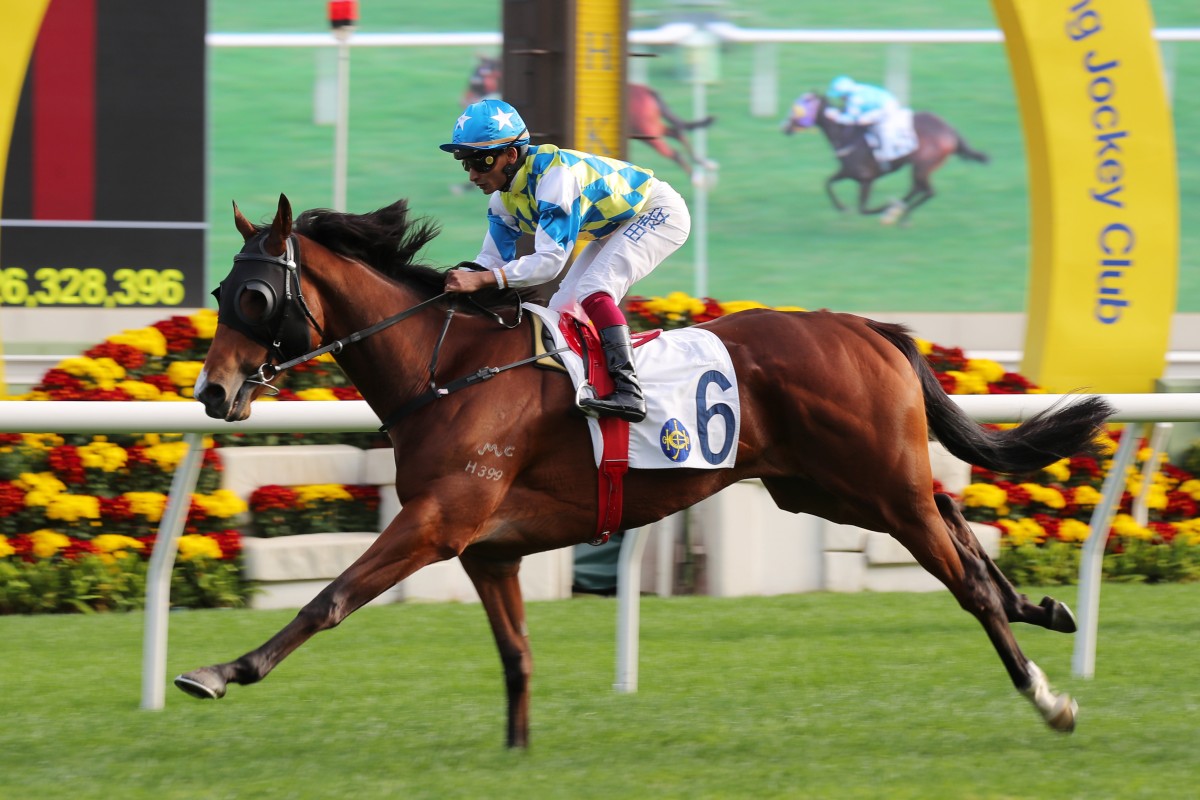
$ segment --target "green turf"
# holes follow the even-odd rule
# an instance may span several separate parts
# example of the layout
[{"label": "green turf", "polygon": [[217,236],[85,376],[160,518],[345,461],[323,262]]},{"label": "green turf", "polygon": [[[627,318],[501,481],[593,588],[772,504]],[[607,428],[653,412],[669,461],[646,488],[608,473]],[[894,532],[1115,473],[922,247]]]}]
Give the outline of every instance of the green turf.
[{"label": "green turf", "polygon": [[[911,52],[912,105],[941,113],[993,161],[987,166],[953,160],[935,176],[940,195],[916,213],[908,229],[885,228],[875,219],[833,213],[820,187],[835,163],[825,142],[817,134],[782,137],[778,121],[794,96],[843,72],[881,81],[885,70],[885,45],[784,45],[779,48],[779,116],[759,119],[748,114],[752,53],[749,47],[726,47],[721,56],[720,82],[709,89],[707,108],[720,118],[709,134],[709,153],[721,164],[719,183],[709,198],[709,293],[714,297],[859,311],[1022,311],[1026,300],[1028,254],[1028,206],[1024,146],[1004,48],[998,45],[916,45]],[[446,138],[476,54],[471,48],[357,49],[352,64],[348,206],[364,212],[407,196],[417,212],[439,220],[445,231],[428,250],[431,259],[448,264],[475,255],[482,234],[484,199],[479,193],[451,194],[462,173],[435,146]],[[253,220],[272,213],[279,192],[287,193],[297,210],[332,203],[333,127],[313,125],[313,88],[319,55],[311,50],[218,50],[210,60],[210,281],[224,275],[240,242],[231,222],[229,202],[235,198]],[[792,0],[739,2],[729,18],[746,27],[995,28],[990,3],[900,3],[866,0],[852,4],[796,3]],[[1169,45],[1175,76],[1175,106],[1183,223],[1178,311],[1200,312],[1200,115],[1200,107],[1190,101],[1200,90],[1200,42]],[[493,0],[462,0],[450,15],[434,4],[363,4],[361,31],[498,31],[500,4]],[[215,31],[319,31],[325,27],[320,9],[300,18],[289,0],[213,0],[210,26]],[[645,295],[692,290],[696,238],[637,286]],[[666,50],[651,62],[649,79],[684,116],[692,109],[692,88],[679,80],[679,55]],[[1165,27],[1200,26],[1200,7],[1191,0],[1153,0],[1157,25]],[[636,141],[629,154],[694,196],[679,168]],[[634,27],[658,26],[671,3],[634,1]],[[892,175],[876,184],[881,198],[904,193],[907,179]]]},{"label": "green turf", "polygon": [[[142,615],[1,617],[3,742],[0,752],[0,798],[51,800],[202,798],[598,798],[1156,798],[1189,796],[1200,764],[1195,741],[1200,685],[1193,663],[1200,624],[1200,585],[1137,586],[1108,584],[1102,590],[1097,672],[1092,681],[1071,677],[1072,637],[1022,626],[1015,630],[1025,651],[1082,704],[1078,730],[1070,737],[1051,732],[1011,686],[981,628],[945,594],[806,595],[731,599],[692,597],[643,599],[639,692],[624,696],[613,689],[615,602],[593,598],[531,604],[528,611],[535,656],[531,751],[514,754],[503,749],[503,681],[484,615],[477,605],[413,604],[367,608],[300,648],[260,685],[234,687],[221,702],[198,702],[169,687],[163,712],[138,711]],[[211,611],[172,613],[168,675],[240,654],[276,631],[292,612]]]}]

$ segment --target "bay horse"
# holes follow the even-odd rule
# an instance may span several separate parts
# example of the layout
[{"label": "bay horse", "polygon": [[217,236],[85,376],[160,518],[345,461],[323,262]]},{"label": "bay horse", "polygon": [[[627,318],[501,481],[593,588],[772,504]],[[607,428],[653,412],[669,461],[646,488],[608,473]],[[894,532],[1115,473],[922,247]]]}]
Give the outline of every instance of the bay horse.
[{"label": "bay horse", "polygon": [[[524,555],[592,541],[601,507],[587,422],[573,410],[576,392],[564,373],[531,367],[532,321],[494,310],[505,297],[446,295],[442,270],[416,261],[418,251],[438,230],[429,220],[410,220],[406,200],[361,216],[316,208],[293,218],[289,201],[281,194],[272,223],[256,227],[234,206],[234,222],[246,242],[219,288],[219,320],[194,393],[215,420],[243,421],[277,373],[316,354],[331,352],[385,426],[394,450],[400,511],[362,555],[267,642],[234,660],[192,670],[174,679],[180,689],[199,698],[221,698],[230,684],[252,684],[265,678],[289,653],[424,566],[457,557],[478,592],[498,649],[507,693],[507,745],[528,746],[532,657],[518,573]],[[1015,428],[1000,430],[976,424],[948,397],[904,328],[848,314],[757,309],[725,316],[703,325],[727,346],[740,388],[740,430],[737,446],[733,469],[631,469],[626,476],[621,528],[637,528],[681,510],[740,480],[759,478],[780,508],[892,534],[982,624],[1012,682],[1055,731],[1073,730],[1077,704],[1057,690],[1017,645],[1010,622],[1023,622],[1066,633],[1076,629],[1068,607],[1047,596],[1038,605],[1019,593],[989,558],[949,495],[933,493],[928,443],[931,433],[957,457],[995,471],[1021,474],[1079,452],[1094,452],[1094,437],[1114,410],[1094,395],[1040,413]],[[461,391],[460,376],[486,376]]]},{"label": "bay horse", "polygon": [[[690,177],[695,164],[700,164],[703,160],[695,153],[687,132],[710,126],[717,119],[711,115],[699,120],[686,120],[675,113],[657,91],[643,84],[629,83],[627,87],[626,106],[630,138],[643,141],[661,155],[677,163]],[[500,97],[503,73],[500,59],[481,57],[468,82],[468,86],[462,98],[464,106],[487,97]],[[716,169],[716,163],[705,158],[702,165],[708,169]],[[683,152],[668,143],[667,138],[675,140]]]},{"label": "bay horse", "polygon": [[[839,162],[839,169],[825,181],[825,189],[836,211],[846,210],[833,189],[833,184],[842,180],[855,180],[859,186],[858,209],[860,214],[871,215],[887,212],[882,220],[886,224],[906,222],[914,209],[935,196],[931,175],[953,154],[969,161],[988,163],[988,155],[970,147],[962,136],[940,116],[930,112],[921,111],[913,113],[913,123],[918,143],[914,151],[883,166],[877,161],[862,126],[840,124],[825,115],[826,98],[817,92],[807,92],[797,99],[782,127],[785,134],[790,135],[798,130],[819,128],[829,141]],[[912,183],[908,192],[900,201],[873,207],[869,205],[872,185],[876,179],[912,165]]]}]

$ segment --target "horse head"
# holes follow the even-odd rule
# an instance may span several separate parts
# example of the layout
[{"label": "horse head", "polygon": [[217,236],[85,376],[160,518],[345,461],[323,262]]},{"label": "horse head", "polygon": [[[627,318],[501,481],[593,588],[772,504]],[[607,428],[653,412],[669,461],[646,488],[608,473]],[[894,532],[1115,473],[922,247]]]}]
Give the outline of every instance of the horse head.
[{"label": "horse head", "polygon": [[781,125],[781,129],[786,135],[790,135],[797,130],[807,130],[813,128],[818,121],[820,111],[823,104],[823,97],[813,92],[807,92],[796,99],[791,107],[789,115]]},{"label": "horse head", "polygon": [[234,223],[246,243],[234,258],[234,267],[213,293],[219,304],[217,328],[193,392],[210,417],[234,422],[249,417],[251,401],[265,392],[276,393],[270,382],[278,363],[305,353],[312,347],[314,330],[319,334],[321,328],[305,301],[300,271],[299,239],[293,231],[292,209],[287,198],[282,193],[272,225],[260,229],[248,220],[234,203]]}]

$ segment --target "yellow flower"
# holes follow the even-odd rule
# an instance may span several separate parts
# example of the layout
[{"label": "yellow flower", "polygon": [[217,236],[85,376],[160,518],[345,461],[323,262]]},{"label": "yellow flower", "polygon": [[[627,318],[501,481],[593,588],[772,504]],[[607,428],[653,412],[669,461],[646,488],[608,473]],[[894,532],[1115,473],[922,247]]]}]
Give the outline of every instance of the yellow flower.
[{"label": "yellow flower", "polygon": [[914,341],[920,354],[924,356],[928,356],[932,352],[933,346],[931,342],[927,340],[918,337],[914,337]]},{"label": "yellow flower", "polygon": [[16,551],[8,542],[8,538],[0,534],[0,558],[4,558],[13,555]]},{"label": "yellow flower", "polygon": [[1100,502],[1102,498],[1101,492],[1092,486],[1086,484],[1075,487],[1072,493],[1072,501],[1075,505],[1082,506],[1094,506]]},{"label": "yellow flower", "polygon": [[159,522],[166,507],[167,498],[165,494],[154,492],[127,492],[122,495],[128,502],[132,513],[140,516],[151,522]]},{"label": "yellow flower", "polygon": [[40,529],[29,535],[33,542],[32,551],[34,555],[40,558],[51,558],[60,550],[70,545],[69,537],[55,531],[47,529]]},{"label": "yellow flower", "polygon": [[233,491],[222,489],[207,495],[201,494],[193,494],[193,501],[204,510],[207,516],[215,518],[232,518],[247,511],[249,505]]},{"label": "yellow flower", "polygon": [[294,487],[297,499],[297,504],[302,507],[308,507],[316,503],[324,501],[332,502],[339,501],[349,501],[353,498],[342,484],[315,484]]},{"label": "yellow flower", "polygon": [[127,461],[127,452],[121,447],[110,442],[98,440],[78,448],[78,452],[82,465],[86,468],[99,469],[108,473],[114,472],[124,467]]},{"label": "yellow flower", "polygon": [[776,310],[783,312],[807,312],[807,309],[802,307],[796,306],[783,305],[775,307],[775,311]]},{"label": "yellow flower", "polygon": [[203,339],[210,339],[214,337],[218,320],[218,315],[216,311],[211,309],[202,309],[190,316],[189,320],[197,332],[197,337]]},{"label": "yellow flower", "polygon": [[113,359],[105,357],[94,359],[83,356],[66,358],[59,363],[58,368],[76,377],[87,378],[102,388],[113,388],[117,382],[125,378],[125,369]]},{"label": "yellow flower", "polygon": [[1128,514],[1116,514],[1111,528],[1121,537],[1149,541],[1154,538],[1153,532],[1149,529],[1140,525]]},{"label": "yellow flower", "polygon": [[123,344],[131,346],[150,356],[161,357],[165,356],[167,352],[167,344],[165,336],[157,328],[149,327],[122,331],[122,333],[110,336],[106,341],[115,344]]},{"label": "yellow flower", "polygon": [[1060,483],[1064,483],[1070,478],[1069,459],[1062,459],[1043,468],[1043,471],[1047,473],[1052,480]]},{"label": "yellow flower", "polygon": [[723,314],[728,315],[751,309],[767,308],[766,305],[753,301],[732,301],[719,304],[722,310]]},{"label": "yellow flower", "polygon": [[983,507],[997,509],[1004,505],[1007,499],[1007,493],[1001,488],[992,484],[984,483],[973,483],[964,488],[962,496],[964,505],[971,507]]},{"label": "yellow flower", "polygon": [[1055,488],[1033,483],[1023,483],[1019,486],[1027,491],[1032,501],[1042,504],[1055,509],[1062,509],[1065,505],[1065,500],[1060,492]]},{"label": "yellow flower", "polygon": [[44,507],[54,497],[66,491],[66,485],[49,471],[41,473],[22,473],[14,483],[26,492],[25,501],[26,507]]},{"label": "yellow flower", "polygon": [[336,364],[336,360],[332,353],[325,353],[313,359],[315,363],[331,364]]},{"label": "yellow flower", "polygon": [[217,559],[222,558],[222,552],[216,541],[210,537],[198,534],[188,534],[180,537],[178,544],[178,550],[180,559],[185,561],[203,557]]},{"label": "yellow flower", "polygon": [[173,384],[181,388],[181,393],[190,396],[198,376],[203,366],[201,361],[177,361],[170,364],[167,370],[167,375]]},{"label": "yellow flower", "polygon": [[965,371],[978,376],[986,383],[993,383],[1003,378],[1006,371],[998,362],[987,359],[968,359]]},{"label": "yellow flower", "polygon": [[338,399],[331,389],[322,387],[314,387],[296,392],[296,394],[301,400],[312,401],[335,401]]},{"label": "yellow flower", "polygon": [[1200,501],[1200,479],[1192,479],[1184,482],[1179,488],[1179,490],[1186,493],[1194,500]]},{"label": "yellow flower", "polygon": [[175,441],[146,447],[144,451],[145,456],[154,462],[163,472],[172,473],[183,459],[187,452],[188,446],[185,441]]},{"label": "yellow flower", "polygon": [[129,380],[125,380],[117,384],[117,388],[124,391],[135,400],[140,401],[151,401],[158,400],[162,393],[156,386],[141,381]]},{"label": "yellow flower", "polygon": [[987,394],[987,382],[979,374],[954,370],[947,370],[946,374],[954,378],[956,383],[955,394]]},{"label": "yellow flower", "polygon": [[66,522],[77,522],[81,520],[100,520],[100,506],[98,497],[87,495],[57,494],[47,502],[45,514],[48,519],[59,520]]},{"label": "yellow flower", "polygon": [[41,451],[46,451],[64,444],[64,440],[59,434],[39,433],[22,434],[23,445],[28,448]]},{"label": "yellow flower", "polygon": [[1044,542],[1046,534],[1041,525],[1029,518],[1015,519],[1000,519],[997,524],[1002,527],[1010,543],[1014,546],[1019,546],[1029,544],[1039,544]]},{"label": "yellow flower", "polygon": [[118,558],[122,557],[132,550],[140,552],[145,549],[144,543],[131,537],[117,534],[102,534],[92,540],[93,545],[102,553],[112,555]]},{"label": "yellow flower", "polygon": [[1082,542],[1086,541],[1090,534],[1091,530],[1088,524],[1076,519],[1069,518],[1061,521],[1058,531],[1058,535],[1062,540],[1070,542]]},{"label": "yellow flower", "polygon": [[1200,545],[1200,517],[1183,521],[1174,524],[1178,532],[1177,536],[1183,536],[1186,543],[1191,546]]}]

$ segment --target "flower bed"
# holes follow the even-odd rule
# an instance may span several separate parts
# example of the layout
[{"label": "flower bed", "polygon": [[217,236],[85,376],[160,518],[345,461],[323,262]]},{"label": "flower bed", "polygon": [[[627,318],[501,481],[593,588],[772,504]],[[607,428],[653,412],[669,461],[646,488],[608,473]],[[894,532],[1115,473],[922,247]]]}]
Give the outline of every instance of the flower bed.
[{"label": "flower bed", "polygon": [[[76,436],[0,434],[0,613],[129,609],[143,603],[146,564],[173,472],[186,447],[179,436]],[[248,506],[229,492],[220,492],[221,448],[229,446],[344,443],[363,448],[389,446],[383,434],[222,434],[206,439],[202,472],[189,512],[173,582],[172,603],[191,607],[244,605],[249,589],[239,573],[240,527],[249,512],[251,529],[263,537],[337,530],[374,530],[379,498],[377,488],[352,486],[260,487]],[[961,500],[967,518],[999,525],[1003,532],[1000,565],[1017,582],[1049,583],[1075,580],[1079,551],[1106,465],[1073,458],[1029,476],[1000,476],[977,469]],[[204,309],[190,316],[175,316],[146,328],[119,333],[48,371],[38,385],[17,400],[186,401],[216,327],[216,312]],[[1120,513],[1108,535],[1105,575],[1122,580],[1191,580],[1200,575],[1200,482],[1180,467],[1163,463],[1155,474],[1147,525],[1135,523],[1130,506],[1139,488],[1140,466],[1131,470]],[[917,341],[948,393],[1037,393],[1038,387],[992,361],[966,358],[961,350]],[[630,297],[625,312],[634,329],[682,327],[761,305],[749,302],[722,303],[677,292],[662,298]],[[328,354],[281,375],[279,401],[332,401],[361,398]]]}]

